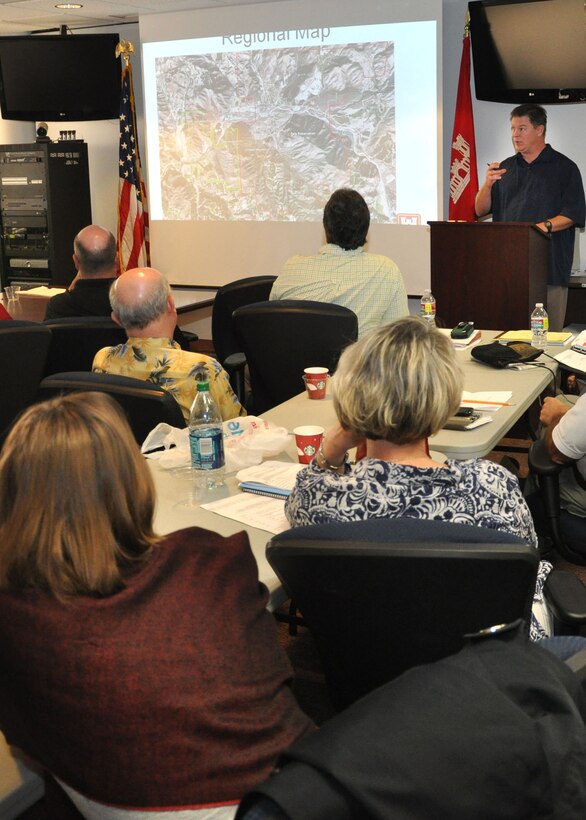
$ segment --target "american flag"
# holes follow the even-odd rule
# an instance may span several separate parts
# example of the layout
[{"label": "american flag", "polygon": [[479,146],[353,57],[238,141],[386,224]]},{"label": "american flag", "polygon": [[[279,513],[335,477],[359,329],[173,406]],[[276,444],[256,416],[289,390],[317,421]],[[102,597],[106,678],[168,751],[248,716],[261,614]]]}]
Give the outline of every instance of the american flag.
[{"label": "american flag", "polygon": [[140,161],[136,127],[136,123],[131,64],[122,70],[121,87],[119,160],[118,242],[119,264],[121,272],[131,268],[150,265],[150,255],[146,188],[141,177]]},{"label": "american flag", "polygon": [[451,151],[449,213],[449,219],[463,221],[476,221],[476,216],[474,206],[474,202],[478,187],[474,124],[470,82],[470,49],[469,22],[467,18],[463,45],[455,112]]}]

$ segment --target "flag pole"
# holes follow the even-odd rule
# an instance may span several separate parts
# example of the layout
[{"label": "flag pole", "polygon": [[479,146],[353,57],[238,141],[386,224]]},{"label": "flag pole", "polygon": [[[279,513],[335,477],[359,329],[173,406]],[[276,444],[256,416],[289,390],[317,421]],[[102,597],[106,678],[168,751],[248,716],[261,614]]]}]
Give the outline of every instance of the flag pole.
[{"label": "flag pole", "polygon": [[135,52],[134,44],[122,38],[116,47],[116,57],[122,57],[124,62],[121,77],[119,152],[118,219],[117,239],[118,243],[118,263],[120,272],[137,267],[150,266],[148,206],[146,188],[142,179],[136,122],[132,73],[130,58]]},{"label": "flag pole", "polygon": [[457,221],[475,221],[477,217],[474,208],[474,201],[478,188],[478,184],[473,109],[471,92],[470,49],[470,16],[467,10],[464,31],[463,42],[451,146],[450,171],[449,219]]}]

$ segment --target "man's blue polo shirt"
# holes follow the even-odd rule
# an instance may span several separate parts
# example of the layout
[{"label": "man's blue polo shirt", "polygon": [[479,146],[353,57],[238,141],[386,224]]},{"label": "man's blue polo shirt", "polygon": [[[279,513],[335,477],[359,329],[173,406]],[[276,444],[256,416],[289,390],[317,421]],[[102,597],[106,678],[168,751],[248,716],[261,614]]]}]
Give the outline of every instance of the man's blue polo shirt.
[{"label": "man's blue polo shirt", "polygon": [[[519,153],[500,162],[501,168],[507,168],[507,173],[491,188],[493,221],[540,222],[561,214],[574,221],[579,228],[585,225],[585,196],[580,172],[576,163],[547,145],[533,162],[527,163]],[[568,286],[570,277],[574,250],[575,230],[571,228],[553,233],[549,248],[550,266],[549,284]]]}]

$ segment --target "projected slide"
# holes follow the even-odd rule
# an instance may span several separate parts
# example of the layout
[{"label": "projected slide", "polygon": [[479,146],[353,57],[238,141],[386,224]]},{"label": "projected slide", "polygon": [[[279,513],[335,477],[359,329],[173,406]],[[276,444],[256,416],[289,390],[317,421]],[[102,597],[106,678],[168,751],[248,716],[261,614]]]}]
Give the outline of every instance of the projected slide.
[{"label": "projected slide", "polygon": [[324,202],[334,189],[344,186],[358,189],[369,204],[373,222],[392,223],[402,211],[416,223],[435,216],[437,195],[436,155],[432,151],[431,164],[420,155],[422,133],[436,139],[435,24],[419,23],[274,31],[145,44],[144,55],[151,218],[164,220],[308,222],[321,222]]}]

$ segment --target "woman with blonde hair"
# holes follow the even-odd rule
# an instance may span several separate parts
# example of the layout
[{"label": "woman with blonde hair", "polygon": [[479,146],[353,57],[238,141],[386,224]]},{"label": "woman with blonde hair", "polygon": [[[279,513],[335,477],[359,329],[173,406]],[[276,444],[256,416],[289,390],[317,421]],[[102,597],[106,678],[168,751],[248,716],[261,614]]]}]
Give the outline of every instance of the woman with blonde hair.
[{"label": "woman with blonde hair", "polygon": [[76,393],[28,408],[12,428],[0,455],[0,727],[8,739],[53,774],[84,816],[104,820],[166,817],[182,808],[182,818],[233,818],[240,796],[269,773],[279,753],[313,727],[308,718],[300,711],[288,686],[292,670],[277,642],[274,621],[266,609],[267,591],[258,582],[257,568],[245,532],[226,538],[196,527],[159,537],[153,532],[154,488],[150,473],[118,404],[102,393]]},{"label": "woman with blonde hair", "polygon": [[[509,471],[497,464],[484,459],[436,461],[430,453],[427,438],[438,432],[460,405],[463,381],[450,340],[418,318],[408,317],[379,328],[343,351],[333,380],[334,406],[338,422],[326,435],[312,463],[298,474],[295,487],[286,504],[287,519],[294,526],[380,517],[404,517],[439,520],[485,527],[512,533],[538,546],[531,516],[516,479]],[[351,467],[347,462],[347,451],[355,446],[366,447],[366,456]],[[552,565],[542,563],[536,597],[538,603],[542,602],[542,585]],[[532,637],[543,637],[546,631],[533,619]]]}]

